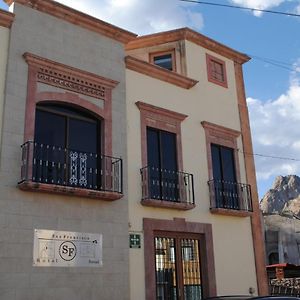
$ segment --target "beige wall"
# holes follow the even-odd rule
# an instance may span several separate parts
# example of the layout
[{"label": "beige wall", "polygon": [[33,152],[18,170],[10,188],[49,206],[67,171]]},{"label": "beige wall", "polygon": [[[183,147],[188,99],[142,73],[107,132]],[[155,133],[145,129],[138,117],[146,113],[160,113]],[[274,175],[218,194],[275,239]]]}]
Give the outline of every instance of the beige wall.
[{"label": "beige wall", "polygon": [[1,40],[0,47],[0,144],[1,146],[2,136],[2,121],[3,113],[4,97],[5,81],[6,75],[7,59],[8,53],[9,33],[10,29],[3,27],[0,26],[0,42]]},{"label": "beige wall", "polygon": [[[142,222],[143,218],[150,218],[163,219],[184,218],[189,222],[210,223],[213,227],[213,235],[217,288],[218,295],[231,294],[247,294],[250,287],[254,287],[257,291],[250,219],[237,217],[214,215],[209,212],[209,193],[207,184],[208,178],[207,156],[204,130],[200,122],[207,121],[233,129],[240,130],[233,62],[210,52],[190,42],[186,42],[187,64],[188,76],[199,81],[197,85],[189,90],[146,76],[130,70],[126,70],[127,82],[127,94],[128,134],[128,147],[129,219],[130,225],[129,232],[143,232]],[[145,207],[140,204],[141,196],[141,183],[139,170],[142,166],[141,157],[140,111],[135,103],[140,101],[188,115],[182,123],[182,133],[183,171],[194,174],[195,200],[196,207],[188,211],[183,211],[168,209]],[[130,265],[131,299],[143,299],[145,294],[144,271],[144,253],[143,249],[130,249]],[[228,81],[228,89],[219,86],[207,81],[206,62],[205,53],[212,54],[226,61]],[[246,182],[243,156],[240,152],[239,159],[241,178],[241,182]],[[238,137],[238,148],[242,150],[242,144],[241,137]]]}]

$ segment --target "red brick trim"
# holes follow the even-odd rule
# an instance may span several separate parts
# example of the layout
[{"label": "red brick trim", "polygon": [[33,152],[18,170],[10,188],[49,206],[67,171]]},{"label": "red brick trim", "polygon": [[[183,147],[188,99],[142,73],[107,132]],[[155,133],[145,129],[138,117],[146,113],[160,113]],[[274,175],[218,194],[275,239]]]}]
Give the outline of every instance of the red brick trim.
[{"label": "red brick trim", "polygon": [[15,16],[13,13],[8,12],[1,9],[0,10],[0,26],[6,27],[7,28],[11,28],[12,24],[14,20]]},{"label": "red brick trim", "polygon": [[[268,285],[267,274],[265,266],[265,248],[262,228],[261,213],[259,206],[255,169],[254,158],[251,154],[253,152],[251,135],[249,117],[245,93],[243,76],[242,65],[238,63],[234,64],[235,69],[236,87],[238,102],[238,106],[240,118],[242,136],[243,144],[245,165],[247,181],[251,186],[253,213],[251,219],[252,232],[256,271],[256,275],[258,290],[258,294],[261,296],[268,295]],[[246,154],[250,152],[250,155]]]},{"label": "red brick trim", "polygon": [[53,16],[73,24],[113,39],[120,42],[125,44],[131,40],[135,39],[137,35],[135,34],[115,26],[91,16],[78,11],[52,0],[40,0],[36,1],[28,0],[5,0],[3,1],[9,5],[15,2],[20,4]]},{"label": "red brick trim", "polygon": [[[208,81],[226,88],[228,88],[227,75],[226,69],[226,65],[225,61],[208,54],[206,54],[207,73],[207,75]],[[215,62],[221,65],[222,67],[224,79],[225,80],[221,81],[213,77],[211,66],[211,62]]]},{"label": "red brick trim", "polygon": [[204,297],[212,297],[216,296],[216,285],[215,270],[213,246],[212,225],[208,224],[191,222],[187,222],[183,219],[174,218],[174,220],[164,220],[143,218],[144,242],[145,277],[146,300],[156,300],[155,290],[156,292],[155,281],[155,251],[154,242],[155,232],[168,232],[175,233],[177,232],[189,234],[195,234],[199,236],[200,242],[202,245],[201,251],[203,255],[201,256],[202,266],[202,280]]},{"label": "red brick trim", "polygon": [[198,83],[198,81],[168,70],[152,64],[148,62],[135,58],[131,56],[126,56],[125,58],[126,68],[148,76],[164,81],[169,83],[186,89],[190,89]]},{"label": "red brick trim", "polygon": [[237,181],[240,182],[240,171],[238,155],[237,137],[241,134],[239,131],[224,127],[219,125],[204,121],[201,122],[201,123],[205,131],[206,140],[207,156],[209,180],[213,180],[213,169],[212,165],[211,146],[212,143],[231,148],[235,150],[234,153],[235,164]]},{"label": "red brick trim", "polygon": [[92,198],[104,200],[108,201],[112,201],[117,200],[123,197],[123,194],[115,192],[100,191],[96,190],[85,189],[74,187],[62,186],[50,184],[38,183],[30,181],[25,181],[18,184],[18,185],[21,190],[35,192],[41,192],[64,195],[80,197]]},{"label": "red brick trim", "polygon": [[[67,103],[81,107],[90,111],[103,120],[104,126],[104,139],[103,143],[104,155],[112,156],[112,117],[111,104],[112,88],[116,86],[117,82],[97,75],[58,63],[27,53],[23,55],[28,64],[28,84],[24,133],[24,142],[34,139],[35,115],[35,111],[36,103],[43,101],[54,101]],[[66,87],[60,82],[64,82],[64,76],[71,77],[67,79],[73,82],[79,82],[83,81],[85,86],[89,86],[91,84],[96,84],[95,90],[100,91],[99,97],[95,96],[92,92],[94,98],[101,98],[103,101],[103,109],[102,109],[88,101],[71,92],[74,92],[85,95],[87,94],[86,90],[77,87],[73,88],[71,84]],[[67,92],[37,92],[37,87],[38,81],[49,85],[63,87]],[[49,71],[51,71],[55,77],[55,80],[49,80],[41,79],[41,74],[49,77]],[[58,75],[59,73],[62,77],[61,81],[60,80]]]},{"label": "red brick trim", "polygon": [[147,126],[175,133],[176,134],[177,148],[177,161],[179,170],[183,170],[182,152],[181,133],[181,122],[188,116],[183,114],[141,102],[136,102],[137,107],[140,109],[141,131],[142,162],[142,166],[147,166],[147,134],[146,132]]},{"label": "red brick trim", "polygon": [[149,53],[149,62],[152,64],[154,64],[154,59],[155,57],[164,55],[171,54],[172,66],[172,71],[175,72],[176,72],[176,60],[175,49],[171,49],[169,50],[154,52]]}]

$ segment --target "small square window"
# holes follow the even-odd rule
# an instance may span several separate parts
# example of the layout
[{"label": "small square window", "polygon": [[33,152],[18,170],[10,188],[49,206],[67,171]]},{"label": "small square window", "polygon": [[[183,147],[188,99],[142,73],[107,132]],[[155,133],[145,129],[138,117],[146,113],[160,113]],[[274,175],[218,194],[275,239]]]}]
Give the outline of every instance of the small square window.
[{"label": "small square window", "polygon": [[219,59],[207,54],[206,57],[207,65],[208,79],[209,81],[222,86],[224,87],[228,87],[227,82],[227,77],[226,72],[225,61],[223,61]]},{"label": "small square window", "polygon": [[175,51],[173,50],[171,51],[167,51],[154,53],[150,53],[150,62],[165,69],[172,71],[176,71],[175,62]]}]

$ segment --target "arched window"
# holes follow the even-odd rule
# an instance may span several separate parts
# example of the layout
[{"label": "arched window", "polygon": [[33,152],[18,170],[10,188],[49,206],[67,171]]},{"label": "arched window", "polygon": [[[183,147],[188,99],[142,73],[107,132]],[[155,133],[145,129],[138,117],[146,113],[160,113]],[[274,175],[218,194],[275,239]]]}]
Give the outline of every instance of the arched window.
[{"label": "arched window", "polygon": [[50,103],[45,103],[36,105],[35,134],[35,142],[42,144],[53,146],[57,146],[70,149],[70,150],[97,153],[101,152],[101,121],[89,113],[70,106],[61,105]]},{"label": "arched window", "polygon": [[103,189],[103,179],[101,175],[103,169],[103,165],[107,164],[105,157],[101,155],[101,121],[86,111],[69,106],[52,103],[45,103],[36,105],[35,129],[33,159],[33,181],[37,182],[71,186],[83,188],[96,189]]}]

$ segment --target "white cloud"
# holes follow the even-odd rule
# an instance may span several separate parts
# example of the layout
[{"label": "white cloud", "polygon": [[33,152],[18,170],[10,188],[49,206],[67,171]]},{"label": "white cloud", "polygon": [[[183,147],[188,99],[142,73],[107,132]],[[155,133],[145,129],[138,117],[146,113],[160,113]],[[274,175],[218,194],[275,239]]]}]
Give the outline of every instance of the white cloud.
[{"label": "white cloud", "polygon": [[[272,99],[267,101],[263,101],[258,99],[248,98],[247,101],[249,110],[254,148],[254,153],[279,157],[295,159],[300,159],[300,132],[299,128],[300,120],[300,83],[299,72],[291,72],[290,85],[287,91],[276,99]],[[255,156],[257,174],[258,180],[267,180],[275,176],[279,175],[300,174],[300,162],[293,160],[277,159]],[[294,66],[295,71],[299,66],[299,60]]]},{"label": "white cloud", "polygon": [[57,0],[61,3],[88,14],[123,28],[139,34],[144,34],[173,29],[187,26],[195,29],[199,31],[203,28],[203,17],[201,13],[197,12],[189,5],[172,0],[103,0],[99,1],[89,0],[79,0],[75,1],[71,0]]},{"label": "white cloud", "polygon": [[[231,0],[232,3],[245,7],[260,9],[264,10],[269,9],[276,7],[285,2],[289,2],[292,0]],[[258,11],[253,11],[253,14],[258,17],[262,15],[262,12]]]}]

